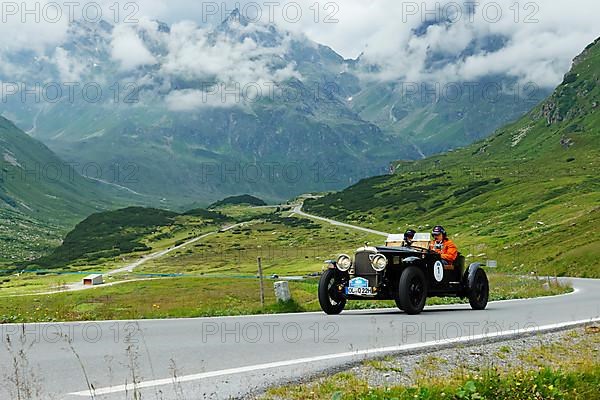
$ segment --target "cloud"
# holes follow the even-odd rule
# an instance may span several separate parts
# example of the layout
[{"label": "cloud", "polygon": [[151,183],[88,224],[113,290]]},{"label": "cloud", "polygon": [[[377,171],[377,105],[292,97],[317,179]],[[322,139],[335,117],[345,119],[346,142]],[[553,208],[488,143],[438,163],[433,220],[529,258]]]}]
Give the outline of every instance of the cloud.
[{"label": "cloud", "polygon": [[220,90],[211,91],[205,90],[185,89],[170,92],[165,98],[165,102],[169,110],[177,112],[187,112],[196,111],[202,108],[228,108],[234,106],[242,106],[241,97],[232,96],[232,95],[227,96]]},{"label": "cloud", "polygon": [[[68,27],[68,18],[64,18],[54,21],[54,17],[47,12],[49,18],[42,18],[42,13],[46,5],[54,2],[47,0],[29,0],[22,2],[3,2],[1,7],[0,36],[2,40],[1,52],[6,52],[28,50],[41,54],[50,46],[60,43],[66,36]],[[25,9],[35,11],[29,15],[25,13]]]},{"label": "cloud", "polygon": [[[345,57],[354,58],[363,52],[365,61],[379,65],[383,68],[377,78],[383,80],[421,80],[436,79],[452,81],[479,77],[486,72],[511,75],[522,81],[534,80],[541,86],[554,87],[569,68],[572,59],[600,34],[597,23],[600,5],[596,0],[573,0],[567,4],[553,0],[539,0],[535,2],[516,2],[512,0],[481,0],[471,17],[467,1],[443,0],[422,0],[413,2],[390,0],[365,1],[361,0],[346,0],[332,3],[318,2],[318,14],[313,0],[282,1],[270,16],[266,3],[243,0],[216,2],[202,2],[190,7],[188,1],[180,0],[161,1],[155,0],[151,8],[145,8],[142,0],[142,11],[159,13],[155,17],[173,21],[188,19],[201,23],[205,21],[214,22],[220,19],[237,4],[254,15],[251,4],[260,4],[263,20],[272,17],[282,27],[296,33],[302,33],[314,41],[330,46]],[[438,70],[428,71],[428,55],[433,51],[460,54],[472,41],[482,40],[491,34],[507,38],[506,47],[496,52],[480,51],[470,56],[466,56]],[[456,17],[450,4],[459,4],[460,17],[453,24],[431,26],[423,36],[417,37],[411,33],[436,11],[436,3],[440,13]],[[291,2],[300,5],[302,17],[293,23],[285,14],[284,7]],[[216,5],[217,15],[212,15],[211,7]],[[501,14],[496,22],[496,14],[499,9]]]},{"label": "cloud", "polygon": [[114,60],[118,62],[123,70],[132,70],[142,66],[155,64],[157,61],[150,51],[147,49],[142,41],[137,35],[136,31],[131,26],[125,25],[119,25],[113,30],[111,46],[111,55]]},{"label": "cloud", "polygon": [[60,78],[63,82],[78,82],[86,69],[86,65],[78,60],[74,59],[72,55],[66,50],[61,47],[57,47],[51,60],[58,70]]},{"label": "cloud", "polygon": [[[587,43],[587,36],[576,32],[558,37],[550,33],[531,35],[515,36],[510,44],[496,52],[480,54],[470,57],[439,72],[440,78],[446,78],[454,76],[461,80],[475,80],[490,74],[506,74],[520,79],[522,83],[533,82],[542,87],[554,87],[561,81],[565,73],[569,68],[572,59],[562,56],[573,52],[573,42]],[[584,48],[582,47],[577,51],[579,52]]]},{"label": "cloud", "polygon": [[[290,38],[285,38],[275,46],[269,47],[262,46],[251,37],[246,37],[240,41],[236,36],[232,37],[225,34],[210,35],[210,31],[199,27],[194,23],[188,21],[174,24],[169,35],[165,39],[168,52],[163,61],[161,72],[168,76],[184,78],[190,80],[208,80],[215,79],[226,82],[237,82],[243,85],[250,83],[258,83],[270,80],[280,81],[293,77],[300,77],[291,65],[283,61],[283,57],[288,50]],[[250,29],[247,33],[264,31],[265,27],[258,25],[253,25],[245,29]]]},{"label": "cloud", "polygon": [[186,82],[194,87],[170,92],[165,99],[168,109],[175,111],[192,111],[204,107],[219,107],[244,106],[255,100],[255,96],[261,97],[269,95],[277,84],[292,78],[302,78],[294,64],[285,60],[285,55],[289,50],[292,36],[286,34],[269,36],[269,46],[262,45],[255,40],[258,34],[271,34],[265,25],[255,24],[244,26],[236,24],[228,30],[216,32],[212,29],[200,27],[190,21],[173,24],[169,33],[161,38],[166,53],[161,59],[161,66],[158,73],[165,81]]},{"label": "cloud", "polygon": [[[573,2],[567,7],[557,2],[544,1],[538,4],[539,8],[524,8],[524,4],[517,3],[521,8],[518,15],[511,10],[514,1],[482,1],[472,16],[467,15],[468,8],[463,9],[462,17],[452,23],[432,25],[420,36],[412,35],[412,31],[420,26],[425,18],[420,12],[412,17],[402,13],[402,7],[388,8],[389,14],[378,24],[372,24],[378,28],[365,27],[362,41],[366,46],[364,53],[364,61],[382,66],[377,78],[384,80],[395,80],[422,81],[435,80],[446,82],[477,79],[483,76],[499,74],[512,76],[523,82],[533,82],[542,87],[554,88],[561,80],[563,75],[569,68],[571,61],[582,49],[599,35],[593,10],[600,11],[600,7],[596,1],[581,0]],[[479,49],[473,54],[466,54],[438,69],[432,68],[428,61],[430,55],[434,52],[460,55],[474,42],[485,40],[486,37],[502,37],[506,39],[505,47],[496,51]],[[502,16],[497,22],[494,11],[497,4],[502,11]],[[434,2],[429,1],[426,10],[435,10]],[[366,8],[364,17],[374,22]],[[380,14],[374,10],[371,14],[380,18]],[[450,4],[443,0],[439,5]],[[532,23],[524,22],[530,18]]]},{"label": "cloud", "polygon": [[[559,83],[574,57],[600,34],[597,23],[600,5],[596,0],[572,0],[568,5],[554,0],[539,0],[535,2],[518,2],[519,10],[515,15],[514,0],[480,0],[471,19],[464,1],[440,0],[422,0],[413,2],[348,0],[337,2],[315,2],[311,0],[284,1],[270,10],[266,3],[246,0],[227,0],[216,2],[190,2],[186,0],[140,0],[134,4],[138,9],[124,9],[124,2],[118,15],[114,15],[114,0],[99,0],[104,16],[110,23],[119,22],[112,36],[111,55],[126,72],[142,66],[160,64],[160,73],[168,78],[201,79],[212,77],[226,81],[249,82],[279,80],[299,76],[293,65],[284,63],[273,69],[275,61],[282,59],[293,36],[303,35],[316,42],[330,46],[345,57],[354,58],[363,53],[364,61],[380,66],[380,73],[368,77],[384,81],[405,80],[411,81],[432,80],[446,81],[473,80],[488,75],[510,75],[523,82],[532,81],[543,87],[552,87]],[[61,18],[56,24],[46,21],[22,23],[21,18],[10,18],[0,26],[3,45],[0,51],[1,69],[6,73],[20,74],[5,55],[15,51],[30,50],[40,55],[48,54],[62,76],[71,78],[85,72],[81,64],[70,60],[63,44],[68,35],[68,18]],[[277,47],[265,48],[250,38],[240,42],[219,35],[212,43],[207,33],[237,6],[256,17],[256,3],[265,23],[272,17],[282,30],[291,32]],[[460,4],[461,18],[452,23],[432,25],[417,37],[412,31],[421,27],[428,14],[437,9],[443,11],[452,10],[451,4]],[[497,51],[478,49],[472,54],[460,56],[471,44],[492,36],[503,37],[507,43]],[[447,63],[432,67],[429,62],[433,52],[448,56]],[[153,18],[174,24],[171,33],[161,32]],[[51,0],[25,0],[28,8],[37,4],[43,8]],[[286,9],[289,4],[299,5],[301,14],[297,21],[292,21],[295,7]],[[122,20],[132,12],[137,24],[124,24]],[[148,48],[148,40],[164,48],[164,53]],[[502,15],[494,22],[495,5],[499,5]],[[82,4],[76,10],[75,17],[81,17]],[[142,41],[138,33],[143,31],[146,35]]]}]

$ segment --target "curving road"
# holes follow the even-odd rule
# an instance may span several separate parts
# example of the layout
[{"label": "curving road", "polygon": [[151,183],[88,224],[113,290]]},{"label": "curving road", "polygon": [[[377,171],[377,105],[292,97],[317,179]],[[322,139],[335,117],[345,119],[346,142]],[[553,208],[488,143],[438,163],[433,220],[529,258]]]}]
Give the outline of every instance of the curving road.
[{"label": "curving road", "polygon": [[[600,280],[571,279],[576,291],[572,294],[538,299],[495,302],[484,312],[472,311],[465,305],[429,307],[420,316],[409,316],[396,310],[350,311],[337,316],[328,316],[318,313],[212,318],[82,323],[12,325],[0,326],[4,343],[0,352],[0,362],[4,376],[14,376],[13,358],[23,346],[28,364],[32,366],[31,379],[39,382],[44,398],[73,399],[92,398],[85,377],[94,386],[94,399],[119,399],[132,398],[132,392],[139,391],[144,399],[190,399],[242,397],[271,385],[290,381],[349,363],[386,354],[417,351],[429,347],[447,346],[471,340],[495,339],[541,331],[558,329],[600,320]],[[17,398],[9,392],[11,385],[6,381],[0,385],[0,398]],[[7,336],[13,348],[9,353]]]},{"label": "curving road", "polygon": [[328,223],[332,225],[337,226],[344,227],[369,233],[381,236],[388,237],[389,233],[384,232],[362,227],[357,226],[345,223],[322,217],[306,213],[307,212],[302,211],[303,204],[301,203],[294,206],[293,210],[293,214],[297,214],[304,217],[317,220]]},{"label": "curving road", "polygon": [[[173,246],[163,250],[148,254],[133,262],[117,269],[114,269],[103,274],[105,276],[110,276],[122,273],[131,273],[137,268],[150,261],[161,258],[171,253],[189,246],[205,238],[219,233],[224,232],[249,224],[249,221],[237,224],[226,226],[217,231],[209,232],[188,240],[179,245]],[[48,291],[0,296],[0,300],[3,297],[26,297],[55,294],[76,291],[88,290],[134,282],[154,280],[159,278],[140,278],[136,279],[130,279],[121,281],[106,283],[100,286],[84,286],[82,280],[77,282],[71,283],[64,286],[59,289]]]},{"label": "curving road", "polygon": [[[299,379],[371,357],[412,352],[475,341],[502,339],[600,321],[600,280],[567,279],[576,289],[572,294],[535,299],[492,302],[486,311],[477,312],[464,305],[427,307],[421,316],[409,316],[397,310],[348,311],[336,317],[315,313],[167,320],[114,321],[52,324],[0,325],[3,343],[0,349],[0,365],[3,380],[0,386],[0,398],[16,398],[15,380],[22,387],[39,387],[41,398],[74,399],[122,399],[135,398],[136,391],[143,399],[192,399],[244,397],[270,386]],[[14,367],[15,363],[30,366],[25,371]]]}]

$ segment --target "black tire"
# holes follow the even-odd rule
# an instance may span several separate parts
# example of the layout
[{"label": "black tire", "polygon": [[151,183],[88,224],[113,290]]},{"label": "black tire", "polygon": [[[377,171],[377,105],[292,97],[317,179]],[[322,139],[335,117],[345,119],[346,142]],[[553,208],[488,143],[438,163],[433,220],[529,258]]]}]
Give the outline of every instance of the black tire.
[{"label": "black tire", "polygon": [[472,287],[469,288],[469,302],[473,310],[484,310],[487,306],[489,298],[489,284],[488,280],[487,275],[483,269],[478,269],[475,274],[472,284]]},{"label": "black tire", "polygon": [[329,315],[336,315],[341,313],[344,309],[346,304],[346,300],[337,290],[333,285],[340,283],[338,277],[337,279],[338,272],[332,269],[327,269],[320,278],[318,292],[319,302],[322,310]]},{"label": "black tire", "polygon": [[399,299],[399,297],[396,293],[395,300],[394,298],[397,307],[402,311],[404,311],[402,307],[402,305]]},{"label": "black tire", "polygon": [[407,268],[403,271],[399,280],[398,291],[396,303],[400,309],[411,315],[420,314],[424,308],[427,297],[427,282],[423,271],[420,268],[412,266]]}]

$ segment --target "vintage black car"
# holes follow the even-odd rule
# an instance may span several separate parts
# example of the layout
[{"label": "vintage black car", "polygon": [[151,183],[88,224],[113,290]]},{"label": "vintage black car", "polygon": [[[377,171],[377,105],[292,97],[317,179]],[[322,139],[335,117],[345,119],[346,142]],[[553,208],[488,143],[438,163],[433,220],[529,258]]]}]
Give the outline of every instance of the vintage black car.
[{"label": "vintage black car", "polygon": [[486,273],[478,262],[465,267],[465,256],[459,255],[453,265],[444,265],[439,254],[428,249],[427,241],[413,243],[409,248],[402,243],[388,243],[383,247],[374,247],[366,246],[358,249],[353,257],[343,254],[335,260],[327,261],[328,266],[320,279],[318,295],[322,310],[328,314],[338,314],[342,312],[348,300],[395,300],[397,306],[409,315],[422,313],[427,297],[458,297],[468,299],[472,309],[481,310],[486,308],[489,296],[489,285]]}]

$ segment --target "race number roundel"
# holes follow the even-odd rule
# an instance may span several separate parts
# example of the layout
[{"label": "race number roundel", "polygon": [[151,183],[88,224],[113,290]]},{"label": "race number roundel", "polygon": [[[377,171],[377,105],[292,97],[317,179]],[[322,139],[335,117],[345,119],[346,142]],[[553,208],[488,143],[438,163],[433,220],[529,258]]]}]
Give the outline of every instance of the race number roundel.
[{"label": "race number roundel", "polygon": [[434,278],[435,278],[437,282],[442,282],[444,277],[444,270],[443,265],[441,261],[437,261],[434,265]]}]

